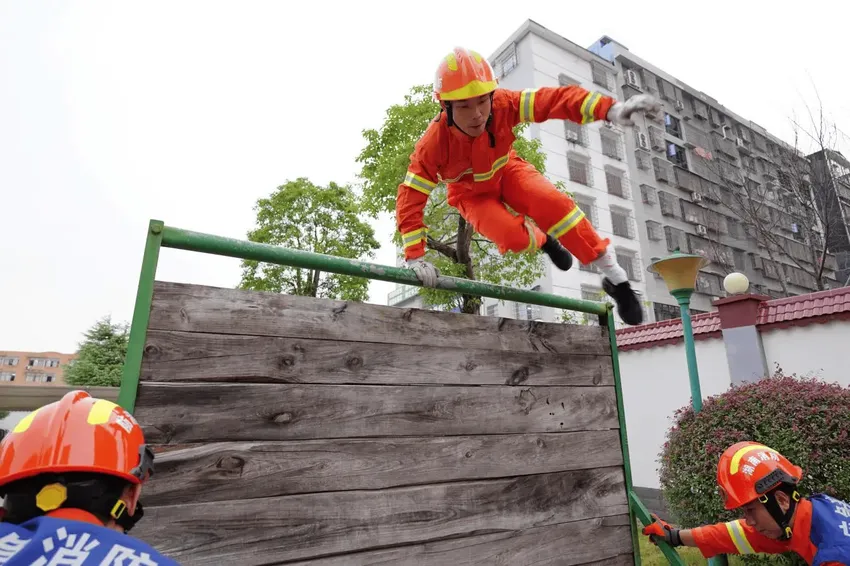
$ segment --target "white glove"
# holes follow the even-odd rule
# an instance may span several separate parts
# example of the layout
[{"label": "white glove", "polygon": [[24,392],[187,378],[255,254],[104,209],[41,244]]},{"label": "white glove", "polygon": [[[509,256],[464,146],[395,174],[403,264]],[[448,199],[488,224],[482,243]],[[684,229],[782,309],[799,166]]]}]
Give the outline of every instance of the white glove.
[{"label": "white glove", "polygon": [[642,112],[650,114],[657,115],[661,113],[663,109],[661,102],[652,96],[646,94],[642,94],[631,97],[625,102],[616,102],[609,110],[606,117],[608,121],[621,126],[635,126],[632,116],[633,112]]},{"label": "white glove", "polygon": [[424,258],[417,258],[406,262],[406,267],[412,269],[421,283],[422,282],[425,287],[435,287],[440,273],[434,265],[424,260]]}]

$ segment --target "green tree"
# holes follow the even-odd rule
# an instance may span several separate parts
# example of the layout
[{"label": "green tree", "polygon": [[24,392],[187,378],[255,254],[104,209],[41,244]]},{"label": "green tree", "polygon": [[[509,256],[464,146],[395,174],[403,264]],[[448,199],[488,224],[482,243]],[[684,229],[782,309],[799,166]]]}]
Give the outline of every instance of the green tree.
[{"label": "green tree", "polygon": [[111,318],[107,316],[99,320],[83,334],[85,338],[80,345],[75,359],[64,367],[64,379],[71,386],[119,386],[120,382],[129,339],[129,326],[125,323],[112,323]]},{"label": "green tree", "polygon": [[0,420],[2,420],[6,418],[9,414],[9,411],[4,411],[0,410]]},{"label": "green tree", "polygon": [[[299,178],[281,185],[267,198],[258,199],[256,206],[256,228],[247,234],[250,241],[354,259],[374,258],[374,251],[380,247],[369,223],[361,219],[358,200],[352,189],[332,182],[325,187],[315,185],[305,178]],[[253,260],[242,260],[243,273],[239,288],[253,290],[364,302],[368,297],[368,279],[264,263]]]},{"label": "green tree", "polygon": [[[425,223],[429,228],[426,257],[440,270],[441,274],[519,287],[527,287],[543,274],[543,263],[541,254],[507,254],[501,257],[495,245],[475,233],[472,227],[447,203],[445,186],[441,183],[432,192],[424,214]],[[367,129],[362,133],[367,143],[356,160],[363,164],[360,174],[363,184],[363,210],[375,216],[381,213],[394,213],[398,186],[404,178],[414,146],[441,108],[432,98],[432,85],[414,86],[405,96],[403,103],[394,105],[388,109],[383,123],[379,129]],[[421,287],[419,292],[427,304],[449,309],[457,307],[464,313],[479,313],[480,297]],[[541,173],[545,173],[545,156],[540,147],[540,141],[521,136],[525,124],[514,129],[517,137],[514,147],[518,154],[536,167]],[[402,244],[397,229],[393,234],[396,245]]]}]

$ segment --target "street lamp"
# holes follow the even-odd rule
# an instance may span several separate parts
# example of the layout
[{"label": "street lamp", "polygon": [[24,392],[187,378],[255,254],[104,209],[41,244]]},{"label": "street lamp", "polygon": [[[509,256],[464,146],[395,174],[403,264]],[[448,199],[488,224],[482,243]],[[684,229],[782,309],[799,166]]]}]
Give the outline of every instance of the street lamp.
[{"label": "street lamp", "polygon": [[690,299],[695,289],[697,277],[700,269],[710,262],[701,255],[683,253],[677,248],[670,256],[653,261],[648,268],[649,272],[658,274],[664,281],[670,293],[677,301],[680,307],[693,408],[697,412],[702,409],[702,400],[695,349],[694,339],[689,310]]},{"label": "street lamp", "polygon": [[[702,399],[693,333],[689,310],[691,296],[694,292],[699,271],[710,262],[701,255],[683,253],[677,248],[670,256],[653,261],[648,268],[649,272],[656,273],[663,279],[670,293],[677,301],[680,307],[693,408],[696,413],[702,409]],[[728,276],[723,282],[728,293],[744,293],[747,289],[750,283],[742,273],[739,277]],[[727,555],[718,555],[708,560],[709,566],[728,566]]]}]

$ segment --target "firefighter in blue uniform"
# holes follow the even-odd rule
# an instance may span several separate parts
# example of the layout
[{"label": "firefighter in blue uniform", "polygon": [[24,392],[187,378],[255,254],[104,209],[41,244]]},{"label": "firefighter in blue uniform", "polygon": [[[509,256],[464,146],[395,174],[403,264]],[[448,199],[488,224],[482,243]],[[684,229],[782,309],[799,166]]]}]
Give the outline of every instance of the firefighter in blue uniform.
[{"label": "firefighter in blue uniform", "polygon": [[85,391],[71,391],[56,402],[46,405],[24,417],[0,443],[0,496],[5,500],[0,514],[0,565],[9,566],[171,566],[179,563],[164,556],[149,545],[126,534],[142,518],[143,510],[139,501],[143,483],[153,474],[153,452],[146,446],[141,428],[132,415],[111,401],[93,398]]}]

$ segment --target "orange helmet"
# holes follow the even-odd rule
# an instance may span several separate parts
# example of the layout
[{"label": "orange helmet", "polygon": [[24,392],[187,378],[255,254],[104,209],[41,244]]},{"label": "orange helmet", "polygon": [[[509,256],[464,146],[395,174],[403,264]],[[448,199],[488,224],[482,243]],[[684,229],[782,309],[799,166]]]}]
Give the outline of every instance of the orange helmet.
[{"label": "orange helmet", "polygon": [[777,451],[758,443],[747,441],[733,444],[722,454],[718,464],[717,481],[726,510],[736,509],[752,501],[758,499],[764,502],[766,494],[780,485],[796,485],[802,477],[802,468],[794,465]]},{"label": "orange helmet", "polygon": [[488,61],[476,52],[461,47],[457,47],[441,61],[436,73],[434,84],[435,98],[439,101],[449,101],[467,99],[493,92],[497,87],[498,82],[491,66]]},{"label": "orange helmet", "polygon": [[137,484],[146,480],[153,472],[153,452],[146,446],[141,428],[132,415],[111,401],[92,398],[86,391],[70,391],[60,400],[37,409],[22,419],[0,443],[0,492],[5,491],[3,487],[14,481],[45,473],[90,472],[115,476]]}]

